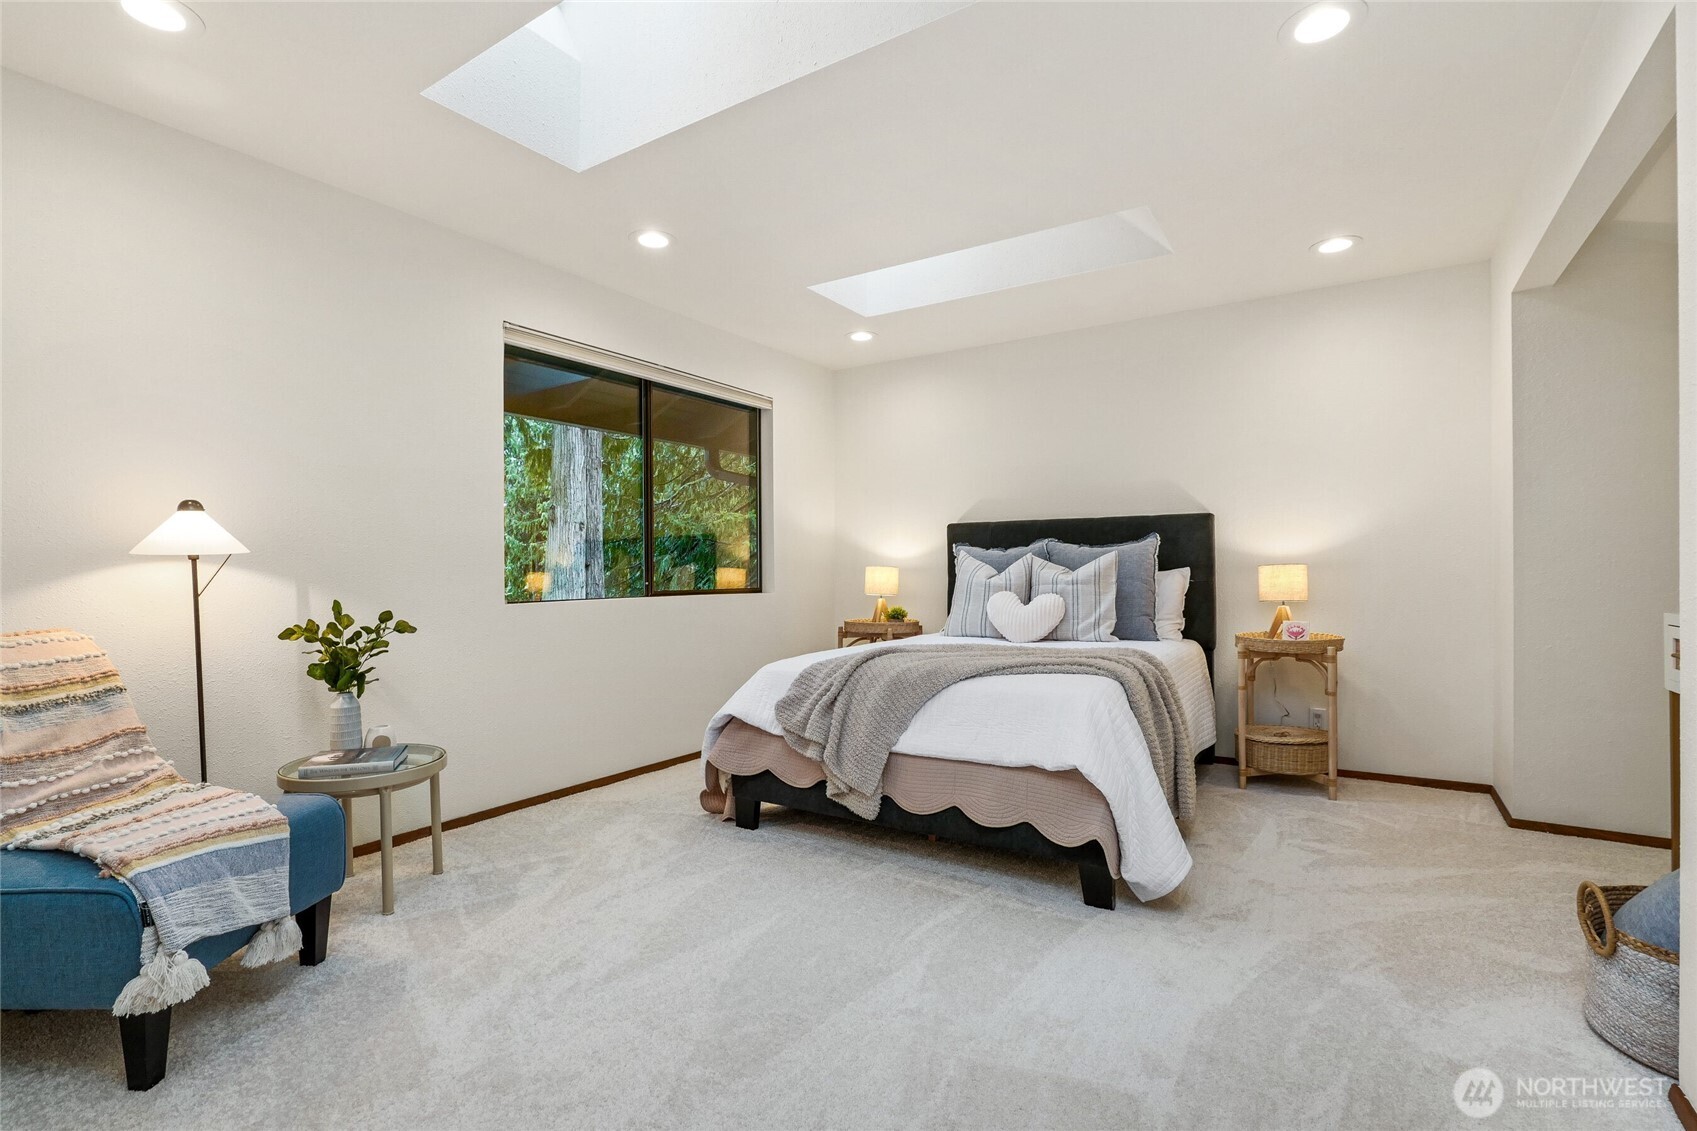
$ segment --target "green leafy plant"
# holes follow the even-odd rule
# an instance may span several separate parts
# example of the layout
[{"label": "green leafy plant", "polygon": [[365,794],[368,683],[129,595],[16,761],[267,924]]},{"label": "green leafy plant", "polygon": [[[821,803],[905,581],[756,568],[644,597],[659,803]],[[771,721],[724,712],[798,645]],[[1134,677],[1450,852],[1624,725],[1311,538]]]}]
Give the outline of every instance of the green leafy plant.
[{"label": "green leafy plant", "polygon": [[902,605],[889,608],[887,615],[889,620],[893,622],[905,622],[908,616],[908,612]]},{"label": "green leafy plant", "polygon": [[309,678],[323,682],[331,693],[353,692],[362,697],[368,684],[377,682],[370,662],[384,654],[390,646],[389,634],[415,634],[416,627],[385,609],[379,616],[376,624],[355,627],[355,617],[345,612],[340,600],[333,600],[330,618],[321,626],[313,619],[283,629],[278,636],[280,640],[305,642],[316,646],[303,654],[316,657],[305,669]]}]

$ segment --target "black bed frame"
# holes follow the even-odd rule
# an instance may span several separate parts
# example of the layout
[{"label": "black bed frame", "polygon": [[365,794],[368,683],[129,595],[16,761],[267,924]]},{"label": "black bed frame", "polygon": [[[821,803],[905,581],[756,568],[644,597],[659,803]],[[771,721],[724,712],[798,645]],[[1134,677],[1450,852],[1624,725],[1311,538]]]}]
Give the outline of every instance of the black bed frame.
[{"label": "black bed frame", "polygon": [[[1044,537],[1094,546],[1123,543],[1157,532],[1161,537],[1159,564],[1164,570],[1189,566],[1192,574],[1185,605],[1185,636],[1203,646],[1211,673],[1216,637],[1215,557],[1214,515],[1205,513],[1099,518],[1022,520],[953,523],[947,527],[948,593],[951,600],[955,581],[953,548],[957,543],[997,549],[1024,546]],[[1071,847],[1054,843],[1027,822],[1008,827],[988,827],[970,819],[956,806],[931,814],[913,814],[885,797],[874,824],[960,843],[1077,863],[1084,903],[1111,911],[1116,906],[1116,886],[1099,841]],[[790,786],[768,770],[756,775],[734,775],[732,791],[738,828],[758,829],[762,803],[772,803],[824,815],[865,820],[826,796],[824,781],[806,789]],[[1197,755],[1197,763],[1214,761],[1213,746]]]}]

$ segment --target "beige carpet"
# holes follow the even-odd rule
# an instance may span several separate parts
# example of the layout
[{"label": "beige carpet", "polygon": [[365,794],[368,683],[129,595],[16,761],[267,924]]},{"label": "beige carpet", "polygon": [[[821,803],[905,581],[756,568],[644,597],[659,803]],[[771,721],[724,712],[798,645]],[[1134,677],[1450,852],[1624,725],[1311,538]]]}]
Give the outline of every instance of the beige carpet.
[{"label": "beige carpet", "polygon": [[[149,1094],[125,1092],[114,1020],[96,1012],[5,1016],[0,1043],[0,1122],[7,1128],[166,1128],[907,1127],[1355,1128],[1676,1126],[1669,1109],[1537,1110],[1513,1106],[1516,1077],[1649,1075],[1590,1034],[1579,1013],[1586,953],[1572,911],[1578,881],[1645,882],[1666,868],[1663,852],[1506,829],[1482,796],[1346,780],[1338,803],[1307,784],[1258,781],[1242,793],[1225,767],[1207,773],[1191,840],[1197,868],[1174,896],[1145,907],[1125,893],[1112,914],[1083,906],[1073,870],[772,809],[756,833],[711,820],[698,810],[699,766],[693,763],[449,833],[447,874],[431,877],[427,840],[400,849],[397,915],[378,916],[376,857],[365,857],[335,904],[329,961],[315,969],[218,967],[211,988],[176,1011],[168,1078]],[[1450,1095],[1458,1072],[1487,1065],[1508,1083],[1510,1102],[1483,1122],[1462,1117]]]}]

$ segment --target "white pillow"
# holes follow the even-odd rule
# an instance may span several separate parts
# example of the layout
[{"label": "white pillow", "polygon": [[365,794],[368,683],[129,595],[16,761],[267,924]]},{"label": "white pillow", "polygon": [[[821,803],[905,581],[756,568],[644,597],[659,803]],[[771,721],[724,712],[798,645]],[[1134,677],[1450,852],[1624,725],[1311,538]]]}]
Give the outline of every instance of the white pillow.
[{"label": "white pillow", "polygon": [[1052,594],[1060,596],[1065,604],[1064,614],[1054,629],[1053,639],[1097,642],[1115,640],[1118,580],[1118,550],[1108,552],[1073,571],[1040,558],[1034,560],[1031,590],[1033,604],[1041,595]]},{"label": "white pillow", "polygon": [[1032,554],[1026,554],[999,573],[991,566],[961,550],[956,557],[955,589],[944,634],[952,636],[995,637],[1000,636],[990,622],[987,609],[988,597],[997,592],[1011,592],[1023,605],[1030,597],[1032,563],[1038,560]]},{"label": "white pillow", "polygon": [[1011,592],[1005,591],[991,594],[986,604],[991,625],[1007,640],[1017,643],[1029,643],[1041,640],[1049,635],[1066,614],[1066,607],[1062,597],[1054,593],[1035,595],[1029,603],[1023,603]]},{"label": "white pillow", "polygon": [[1155,623],[1158,638],[1162,640],[1182,640],[1185,625],[1184,608],[1191,575],[1190,566],[1177,569],[1157,571]]}]

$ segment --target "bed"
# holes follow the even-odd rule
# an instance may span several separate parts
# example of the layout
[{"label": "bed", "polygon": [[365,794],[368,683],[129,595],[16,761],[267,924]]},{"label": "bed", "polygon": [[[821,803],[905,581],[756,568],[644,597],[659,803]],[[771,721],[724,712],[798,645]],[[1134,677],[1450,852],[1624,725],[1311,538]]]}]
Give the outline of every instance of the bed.
[{"label": "bed", "polygon": [[[1188,850],[1154,775],[1147,746],[1119,687],[1093,675],[1043,675],[1037,677],[992,675],[951,686],[923,708],[892,749],[880,788],[884,800],[873,823],[962,843],[1076,863],[1084,903],[1112,910],[1120,877],[1140,899],[1160,898],[1179,884],[1191,868]],[[1191,733],[1190,756],[1200,763],[1214,760],[1215,714],[1211,677],[1215,630],[1214,529],[1210,513],[950,524],[947,530],[949,596],[954,598],[954,546],[1019,547],[1043,538],[1105,546],[1161,534],[1160,569],[1191,569],[1183,640],[1084,645],[1050,641],[1035,646],[1055,650],[1080,647],[1136,649],[1160,659],[1172,674]],[[733,817],[742,829],[758,829],[763,803],[856,820],[863,820],[827,796],[822,768],[788,746],[773,713],[776,702],[804,667],[838,653],[832,650],[780,660],[756,672],[713,718],[703,742],[707,786],[700,801],[710,813]],[[868,647],[890,648],[987,641],[926,635]]]}]

